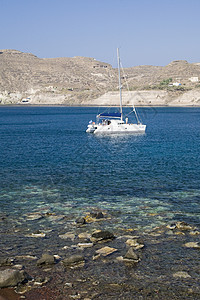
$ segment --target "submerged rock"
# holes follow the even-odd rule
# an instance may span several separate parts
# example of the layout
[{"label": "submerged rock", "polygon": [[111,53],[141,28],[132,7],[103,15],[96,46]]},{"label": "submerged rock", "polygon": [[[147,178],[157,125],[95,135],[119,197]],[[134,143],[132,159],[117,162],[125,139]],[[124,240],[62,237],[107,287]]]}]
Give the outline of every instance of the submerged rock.
[{"label": "submerged rock", "polygon": [[24,268],[24,266],[20,264],[16,264],[15,266],[14,264],[14,268],[19,270],[23,270]]},{"label": "submerged rock", "polygon": [[133,248],[131,246],[131,249],[130,247],[124,257],[125,260],[130,260],[134,262],[139,262],[140,260],[139,256],[135,253]]},{"label": "submerged rock", "polygon": [[140,249],[144,247],[144,244],[141,243],[141,245],[137,239],[128,239],[126,242],[126,244],[133,248],[135,250],[136,250]]},{"label": "submerged rock", "polygon": [[11,287],[13,287],[19,284],[20,283],[24,282],[28,278],[27,274],[23,271],[16,270],[12,269],[7,269],[3,271],[0,271],[0,288]]},{"label": "submerged rock", "polygon": [[187,272],[184,271],[180,271],[175,273],[174,272],[173,277],[178,278],[186,278],[184,279],[188,278],[192,278],[191,277]]},{"label": "submerged rock", "polygon": [[47,235],[45,233],[40,231],[41,230],[38,230],[26,236],[29,237],[44,237]]},{"label": "submerged rock", "polygon": [[84,217],[79,217],[76,221],[77,226],[78,225],[82,225],[86,224],[86,221]]},{"label": "submerged rock", "polygon": [[119,250],[117,250],[117,249],[106,246],[107,247],[103,247],[103,248],[97,250],[96,253],[99,254],[103,256],[107,256]]},{"label": "submerged rock", "polygon": [[62,239],[71,239],[73,242],[75,238],[75,234],[72,232],[68,232],[66,233],[58,236]]},{"label": "submerged rock", "polygon": [[0,258],[0,266],[9,266],[13,265],[14,259],[8,258]]},{"label": "submerged rock", "polygon": [[25,219],[30,220],[39,220],[43,218],[43,216],[39,213],[31,213],[25,217],[27,218]]},{"label": "submerged rock", "polygon": [[79,255],[73,255],[71,256],[66,258],[61,262],[65,265],[63,266],[72,266],[77,265],[84,264],[85,260],[83,256]]},{"label": "submerged rock", "polygon": [[83,248],[88,248],[93,247],[94,244],[92,243],[78,243],[78,247]]},{"label": "submerged rock", "polygon": [[90,213],[90,215],[92,218],[99,219],[104,218],[104,214],[101,212],[92,212],[94,213]]},{"label": "submerged rock", "polygon": [[175,235],[185,235],[185,233],[181,231],[177,231],[176,230]]},{"label": "submerged rock", "polygon": [[176,228],[176,223],[171,223],[173,224],[170,224],[166,226],[167,228],[172,230]]},{"label": "submerged rock", "polygon": [[200,249],[200,245],[199,242],[187,242],[189,243],[185,243],[184,246],[188,248],[193,248]]},{"label": "submerged rock", "polygon": [[193,229],[193,227],[187,223],[185,222],[177,222],[176,224],[176,228],[180,230],[189,230]]},{"label": "submerged rock", "polygon": [[89,214],[89,211],[85,217],[81,217],[76,220],[76,223],[78,223],[78,221],[81,223],[85,221],[86,222],[82,224],[88,223],[92,223],[95,222],[100,221],[105,218],[105,216],[103,212],[99,211],[97,212],[90,212]]},{"label": "submerged rock", "polygon": [[92,235],[91,240],[93,242],[98,242],[110,240],[114,239],[116,237],[113,235],[114,234],[108,231],[96,231],[98,232],[94,232]]},{"label": "submerged rock", "polygon": [[193,230],[188,233],[191,235],[199,235],[200,233],[197,229]]},{"label": "submerged rock", "polygon": [[84,233],[80,233],[78,236],[79,239],[88,240],[91,238],[91,234],[87,232],[82,232]]},{"label": "submerged rock", "polygon": [[51,265],[55,264],[55,257],[52,255],[47,254],[43,254],[41,258],[37,261],[37,265],[40,266],[47,265]]},{"label": "submerged rock", "polygon": [[36,277],[34,281],[34,285],[41,286],[48,282],[50,279],[51,278],[45,277]]},{"label": "submerged rock", "polygon": [[181,221],[174,223],[172,223],[166,226],[167,228],[172,230],[177,229],[185,231],[186,230],[190,230],[195,229],[194,227],[185,222]]},{"label": "submerged rock", "polygon": [[[15,292],[18,294],[22,294],[21,295],[26,293],[26,292],[30,291],[32,287],[29,285],[19,285],[15,288]],[[19,298],[24,298],[26,297],[22,297],[22,296]]]},{"label": "submerged rock", "polygon": [[0,221],[5,221],[8,217],[9,216],[5,214],[1,214],[0,217]]},{"label": "submerged rock", "polygon": [[19,255],[15,257],[16,259],[29,260],[35,260],[38,258],[36,256],[28,255]]},{"label": "submerged rock", "polygon": [[73,286],[73,283],[70,282],[66,282],[65,285],[65,287],[70,288],[74,287]]}]

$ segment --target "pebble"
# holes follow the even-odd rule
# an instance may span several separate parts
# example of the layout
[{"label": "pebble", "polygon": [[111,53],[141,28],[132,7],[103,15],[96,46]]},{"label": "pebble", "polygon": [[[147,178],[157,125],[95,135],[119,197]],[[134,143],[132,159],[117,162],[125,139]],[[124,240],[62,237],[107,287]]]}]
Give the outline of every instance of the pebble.
[{"label": "pebble", "polygon": [[108,231],[97,231],[93,233],[91,239],[89,239],[93,242],[98,242],[102,241],[111,240],[115,238],[115,236],[113,235],[114,234]]},{"label": "pebble", "polygon": [[194,228],[185,222],[177,222],[176,224],[176,228],[180,229],[181,230],[190,230]]},{"label": "pebble", "polygon": [[185,235],[185,233],[180,231],[175,232],[176,235]]},{"label": "pebble", "polygon": [[19,264],[15,265],[14,264],[14,268],[20,270],[24,269],[24,266]]},{"label": "pebble", "polygon": [[75,299],[81,299],[81,295],[78,293],[74,295],[69,295],[70,298]]},{"label": "pebble", "polygon": [[34,283],[34,285],[41,286],[48,282],[50,279],[47,277],[36,277]]},{"label": "pebble", "polygon": [[72,232],[68,232],[66,233],[58,236],[62,239],[71,239],[73,242],[75,238],[75,234]]},{"label": "pebble", "polygon": [[46,235],[46,234],[42,232],[37,232],[39,233],[33,233],[25,236],[30,237],[37,237],[35,238],[41,237],[45,237]]},{"label": "pebble", "polygon": [[70,248],[70,246],[64,246],[62,249],[66,250]]},{"label": "pebble", "polygon": [[43,254],[41,258],[37,261],[37,265],[39,266],[46,265],[51,265],[55,264],[55,259],[53,255],[45,254]]},{"label": "pebble", "polygon": [[140,260],[139,256],[135,253],[133,248],[132,247],[130,248],[129,249],[125,255],[124,257],[125,261],[126,259],[131,260],[135,262],[139,262]]},{"label": "pebble", "polygon": [[92,243],[78,243],[78,247],[83,248],[88,248],[93,247],[94,244]]},{"label": "pebble", "polygon": [[17,259],[21,259],[34,260],[38,258],[36,256],[26,255],[22,255],[20,256],[16,256]]},{"label": "pebble", "polygon": [[173,235],[174,233],[174,232],[170,230],[171,231],[167,231],[166,234],[167,235]]},{"label": "pebble", "polygon": [[32,213],[26,216],[27,221],[28,220],[38,220],[43,218],[43,216],[41,214],[37,213]]},{"label": "pebble", "polygon": [[176,228],[176,224],[174,223],[172,224],[170,224],[166,226],[167,228],[172,230]]},{"label": "pebble", "polygon": [[97,255],[93,255],[92,259],[94,260],[98,260],[96,259],[100,258],[101,255],[99,254],[95,254]]},{"label": "pebble", "polygon": [[128,239],[126,242],[127,245],[133,248],[135,249],[133,250],[137,250],[140,249],[144,247],[144,244],[141,244],[137,241],[139,240],[133,239]]},{"label": "pebble", "polygon": [[24,294],[29,291],[30,291],[32,287],[29,285],[20,285],[15,288],[15,292],[19,294]]},{"label": "pebble", "polygon": [[53,255],[56,260],[60,260],[62,258],[58,255]]},{"label": "pebble", "polygon": [[200,249],[200,244],[197,242],[187,242],[189,243],[185,243],[184,246],[188,248],[193,248]]},{"label": "pebble", "polygon": [[122,240],[124,239],[128,240],[126,239],[138,239],[139,237],[139,236],[125,235],[117,237],[117,239],[122,239]]},{"label": "pebble", "polygon": [[54,221],[59,221],[64,219],[64,216],[60,216],[52,215],[48,216],[50,215],[47,215],[49,221],[56,222]]},{"label": "pebble", "polygon": [[65,283],[65,286],[69,288],[72,288],[73,286],[73,284],[69,282]]},{"label": "pebble", "polygon": [[84,233],[80,233],[78,236],[79,239],[86,239],[86,240],[91,238],[91,234],[87,232],[82,232]]},{"label": "pebble", "polygon": [[82,225],[86,224],[86,222],[85,218],[81,217],[79,217],[76,221],[77,226],[78,225]]},{"label": "pebble", "polygon": [[96,253],[99,254],[103,256],[107,256],[119,250],[117,250],[117,249],[106,246],[107,247],[103,247],[103,248],[97,250]]},{"label": "pebble", "polygon": [[187,223],[182,221],[179,222],[173,223],[166,226],[167,228],[172,230],[174,229],[185,230],[183,231],[187,230],[191,230],[195,228],[193,227]]},{"label": "pebble", "polygon": [[66,266],[70,266],[80,264],[84,264],[85,262],[85,260],[83,256],[79,255],[73,255],[71,256],[66,258],[61,262]]},{"label": "pebble", "polygon": [[8,258],[0,258],[0,266],[9,266],[13,265],[14,259]]},{"label": "pebble", "polygon": [[191,277],[187,272],[183,271],[180,271],[175,273],[174,272],[173,277],[178,278],[191,278]]},{"label": "pebble", "polygon": [[199,235],[200,233],[198,230],[192,230],[194,231],[190,231],[189,234],[192,235]]}]

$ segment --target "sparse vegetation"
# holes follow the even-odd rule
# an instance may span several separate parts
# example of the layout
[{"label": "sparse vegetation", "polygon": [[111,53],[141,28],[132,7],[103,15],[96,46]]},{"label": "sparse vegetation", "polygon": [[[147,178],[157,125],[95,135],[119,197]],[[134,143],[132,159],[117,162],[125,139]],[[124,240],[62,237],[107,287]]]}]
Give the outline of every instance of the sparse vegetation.
[{"label": "sparse vegetation", "polygon": [[162,80],[160,83],[160,86],[167,86],[172,82],[172,78],[170,76],[170,78]]},{"label": "sparse vegetation", "polygon": [[[91,58],[82,57],[45,59],[39,58],[31,54],[21,52],[14,50],[2,50],[0,60],[2,66],[0,70],[0,99],[3,104],[9,101],[15,102],[30,95],[32,103],[45,99],[50,99],[51,103],[59,103],[60,99],[66,103],[82,103],[85,98],[93,100],[108,92],[118,91],[118,70],[114,68],[110,65],[95,61]],[[164,67],[158,66],[139,66],[125,69],[125,74],[124,78],[128,83],[130,91],[150,91],[162,90],[172,93],[174,96],[183,93],[192,89],[200,89],[200,84],[191,82],[191,77],[200,77],[200,65],[196,65],[188,63],[186,65],[184,61],[178,61],[175,63]],[[127,91],[127,85],[123,81],[123,91]],[[181,86],[174,86],[175,82],[181,82]],[[18,53],[17,57],[12,53]]]}]

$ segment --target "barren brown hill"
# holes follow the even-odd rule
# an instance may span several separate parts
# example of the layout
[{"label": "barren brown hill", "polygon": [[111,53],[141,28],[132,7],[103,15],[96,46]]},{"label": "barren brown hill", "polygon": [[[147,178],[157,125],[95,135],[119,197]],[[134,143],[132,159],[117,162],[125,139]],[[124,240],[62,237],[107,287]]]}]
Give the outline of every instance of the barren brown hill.
[{"label": "barren brown hill", "polygon": [[[40,58],[30,53],[25,53],[15,50],[0,50],[0,104],[14,104],[19,103],[40,104],[89,105],[106,105],[110,104],[109,98],[112,98],[112,105],[118,105],[118,99],[117,90],[118,88],[118,75],[117,70],[110,65],[106,63],[98,61],[93,58],[80,57],[66,58]],[[186,61],[175,61],[165,66],[138,66],[124,69],[124,74],[122,71],[122,77],[125,100],[124,102],[127,106],[133,104],[140,105],[200,105],[200,91],[199,87],[200,71],[200,63],[195,63],[191,64]],[[128,86],[131,93],[126,93]],[[131,100],[129,99],[131,94]]]}]

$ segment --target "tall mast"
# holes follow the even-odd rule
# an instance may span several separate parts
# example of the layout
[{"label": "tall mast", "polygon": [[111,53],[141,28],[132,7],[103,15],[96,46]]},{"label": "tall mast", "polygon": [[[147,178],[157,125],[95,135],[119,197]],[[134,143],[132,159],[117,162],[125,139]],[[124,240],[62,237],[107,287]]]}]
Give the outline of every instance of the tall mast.
[{"label": "tall mast", "polygon": [[122,90],[121,81],[120,66],[120,59],[119,52],[119,48],[117,48],[117,52],[118,64],[118,69],[119,83],[120,100],[120,106],[121,120],[123,120],[122,109]]}]

